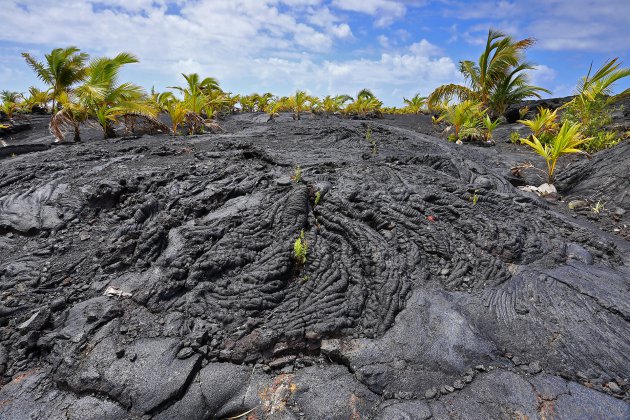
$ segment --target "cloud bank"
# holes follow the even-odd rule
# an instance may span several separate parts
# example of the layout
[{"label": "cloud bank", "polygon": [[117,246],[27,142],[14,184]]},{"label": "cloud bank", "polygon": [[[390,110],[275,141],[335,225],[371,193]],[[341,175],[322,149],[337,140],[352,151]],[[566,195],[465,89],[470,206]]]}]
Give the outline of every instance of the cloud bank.
[{"label": "cloud bank", "polygon": [[[180,73],[196,72],[217,77],[224,88],[236,92],[271,91],[283,96],[300,87],[318,95],[355,92],[364,87],[372,89],[390,105],[400,104],[403,97],[418,93],[427,94],[442,83],[461,82],[456,60],[464,58],[461,51],[451,49],[460,44],[475,46],[483,42],[488,27],[495,27],[517,36],[535,36],[538,40],[537,48],[543,51],[615,51],[630,44],[630,33],[624,29],[629,23],[630,3],[616,0],[605,3],[587,0],[564,1],[556,0],[478,2],[446,0],[431,3],[420,0],[65,0],[0,0],[0,7],[6,17],[0,37],[0,88],[23,90],[36,81],[20,58],[19,52],[28,51],[40,56],[54,47],[75,45],[94,55],[112,55],[121,51],[134,52],[142,62],[130,68],[125,75],[147,87],[154,85],[159,89],[182,82]],[[559,83],[557,66],[544,62],[532,79],[547,86]]]}]

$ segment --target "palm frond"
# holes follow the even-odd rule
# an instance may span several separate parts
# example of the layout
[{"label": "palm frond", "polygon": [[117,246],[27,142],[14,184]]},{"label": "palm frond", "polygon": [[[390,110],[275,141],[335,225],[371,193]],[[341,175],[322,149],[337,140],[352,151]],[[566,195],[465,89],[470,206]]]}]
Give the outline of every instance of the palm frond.
[{"label": "palm frond", "polygon": [[37,77],[47,84],[52,85],[53,83],[52,79],[50,74],[44,65],[44,64],[34,59],[30,54],[26,53],[21,53],[27,63],[33,70],[36,73]]},{"label": "palm frond", "polygon": [[445,101],[449,101],[455,98],[461,101],[476,99],[477,95],[472,89],[461,85],[453,84],[448,84],[437,87],[428,97],[427,102],[429,109],[434,109],[436,106]]}]

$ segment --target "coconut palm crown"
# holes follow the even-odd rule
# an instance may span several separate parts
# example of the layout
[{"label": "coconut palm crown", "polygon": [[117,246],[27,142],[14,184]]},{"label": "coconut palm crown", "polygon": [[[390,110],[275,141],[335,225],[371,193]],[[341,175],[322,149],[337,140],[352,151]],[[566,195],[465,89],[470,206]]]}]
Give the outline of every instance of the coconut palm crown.
[{"label": "coconut palm crown", "polygon": [[414,95],[411,99],[403,98],[405,104],[405,108],[410,112],[414,114],[420,114],[427,101],[427,97],[423,97],[419,94]]},{"label": "coconut palm crown", "polygon": [[183,94],[184,100],[192,112],[199,114],[206,105],[207,95],[214,91],[221,90],[218,82],[215,78],[209,77],[202,79],[200,77],[197,73],[185,74],[181,73],[186,81],[186,86],[169,86],[169,88],[174,89]]},{"label": "coconut palm crown", "polygon": [[115,136],[112,124],[119,117],[126,114],[142,115],[148,118],[154,118],[157,114],[157,108],[149,101],[143,88],[131,83],[118,83],[119,73],[124,65],[139,62],[133,54],[123,52],[112,58],[103,57],[92,60],[86,71],[87,76],[85,82],[76,88],[76,92],[80,100],[97,119],[104,132],[106,138]]},{"label": "coconut palm crown", "polygon": [[547,90],[540,87],[529,85],[527,78],[523,72],[534,69],[533,65],[522,61],[524,51],[535,43],[535,39],[529,38],[516,41],[506,34],[491,29],[488,33],[486,45],[477,62],[467,60],[459,62],[459,69],[467,82],[467,86],[455,84],[440,85],[428,98],[428,104],[431,109],[445,100],[456,98],[460,100],[472,100],[481,103],[483,107],[491,110],[498,114],[505,111],[508,104],[530,97],[540,97],[540,92],[551,93]]},{"label": "coconut palm crown", "polygon": [[65,48],[57,48],[52,50],[50,54],[45,54],[45,62],[39,62],[28,53],[21,53],[28,64],[34,71],[39,79],[40,79],[50,87],[52,96],[52,107],[54,112],[56,100],[62,92],[67,92],[70,87],[79,82],[85,77],[86,71],[85,64],[89,56],[85,53],[81,53],[77,47],[72,46]]}]

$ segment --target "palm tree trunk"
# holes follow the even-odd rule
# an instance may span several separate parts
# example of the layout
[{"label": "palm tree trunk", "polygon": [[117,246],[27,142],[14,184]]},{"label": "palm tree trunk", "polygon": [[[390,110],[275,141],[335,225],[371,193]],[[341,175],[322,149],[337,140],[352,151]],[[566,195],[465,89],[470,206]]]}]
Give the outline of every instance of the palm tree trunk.
[{"label": "palm tree trunk", "polygon": [[56,84],[53,88],[52,97],[52,113],[54,114],[56,111],[56,97],[57,97],[59,93],[58,91],[59,89],[57,85]]},{"label": "palm tree trunk", "polygon": [[79,124],[75,122],[74,127],[74,142],[79,142],[81,141],[80,134]]},{"label": "palm tree trunk", "polygon": [[112,138],[116,137],[116,134],[113,128],[109,122],[108,121],[105,125],[104,130],[104,137],[105,139]]}]

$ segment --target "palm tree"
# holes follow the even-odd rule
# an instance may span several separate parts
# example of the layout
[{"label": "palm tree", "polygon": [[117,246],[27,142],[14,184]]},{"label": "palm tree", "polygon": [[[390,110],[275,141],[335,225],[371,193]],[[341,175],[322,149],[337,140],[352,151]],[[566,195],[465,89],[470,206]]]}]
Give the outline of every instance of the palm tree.
[{"label": "palm tree", "polygon": [[408,111],[414,114],[418,114],[421,113],[422,109],[426,103],[428,97],[423,97],[418,94],[416,94],[413,98],[409,99],[403,98],[407,111]]},{"label": "palm tree", "polygon": [[89,119],[89,111],[84,104],[79,101],[78,98],[72,97],[66,92],[61,92],[58,98],[58,102],[61,106],[61,110],[54,113],[49,124],[49,131],[56,137],[58,142],[62,142],[65,138],[63,130],[65,126],[69,126],[73,129],[74,135],[73,140],[76,142],[80,141],[80,125]]},{"label": "palm tree", "polygon": [[345,109],[345,113],[360,115],[364,116],[370,113],[380,114],[380,107],[382,106],[382,102],[376,98],[376,96],[368,89],[363,89],[358,92],[357,96]]},{"label": "palm tree", "polygon": [[461,103],[448,107],[440,118],[445,120],[453,127],[454,131],[451,139],[458,140],[467,135],[477,134],[478,130],[483,123],[481,119],[483,111],[481,111],[479,103],[469,100],[459,102]]},{"label": "palm tree", "polygon": [[34,70],[38,77],[49,86],[52,91],[52,108],[54,113],[57,98],[62,92],[66,91],[73,85],[84,79],[86,70],[85,64],[89,56],[85,53],[80,53],[78,48],[71,46],[66,48],[57,48],[52,50],[50,54],[45,54],[45,63],[40,62],[27,53],[21,53],[28,65]]},{"label": "palm tree", "polygon": [[229,113],[234,113],[235,109],[236,109],[236,105],[239,101],[239,95],[233,95],[230,93],[225,93],[224,105],[226,109]]},{"label": "palm tree", "polygon": [[244,112],[253,112],[256,106],[258,94],[254,93],[255,94],[247,95],[240,95],[239,99],[238,103],[239,102],[241,106],[241,110]]},{"label": "palm tree", "polygon": [[322,101],[319,97],[315,96],[310,96],[309,102],[310,104],[310,111],[315,114],[319,114],[322,110]]},{"label": "palm tree", "polygon": [[493,142],[493,133],[496,128],[500,125],[500,119],[492,120],[489,115],[485,115],[482,121],[483,129],[483,136],[486,142]]},{"label": "palm tree", "polygon": [[124,65],[138,62],[137,58],[129,53],[121,53],[113,58],[102,57],[92,60],[86,70],[87,77],[84,83],[76,88],[76,92],[81,101],[91,114],[95,116],[104,132],[105,138],[110,138],[115,136],[112,123],[116,121],[118,117],[125,115],[138,115],[154,121],[159,110],[149,100],[143,88],[131,83],[118,83],[119,71]]},{"label": "palm tree", "polygon": [[604,63],[595,73],[591,75],[592,65],[589,69],[588,75],[581,79],[577,86],[575,99],[563,106],[568,108],[564,118],[567,120],[576,121],[581,123],[583,128],[589,132],[588,134],[595,135],[606,122],[606,109],[613,105],[623,98],[630,97],[630,88],[626,89],[620,93],[613,96],[613,85],[621,79],[630,76],[630,68],[620,68],[621,63],[619,62],[617,57]]},{"label": "palm tree", "polygon": [[289,98],[275,98],[269,102],[264,110],[269,116],[268,121],[272,121],[279,116],[279,112],[283,110],[288,107],[287,102]]},{"label": "palm tree", "polygon": [[549,92],[542,88],[528,85],[526,79],[521,72],[533,69],[532,64],[522,63],[523,52],[535,43],[534,39],[528,38],[516,41],[504,33],[490,29],[488,34],[486,45],[477,62],[467,60],[459,62],[459,69],[469,85],[448,84],[440,86],[428,97],[428,104],[431,109],[437,104],[447,99],[455,98],[480,102],[484,108],[489,108],[498,113],[492,106],[503,106],[506,102],[510,103],[533,96],[539,96],[539,92]]},{"label": "palm tree", "polygon": [[357,97],[358,100],[367,100],[372,99],[376,97],[372,91],[366,88],[364,88],[358,92]]},{"label": "palm tree", "polygon": [[182,93],[184,97],[184,101],[188,103],[191,107],[192,112],[199,114],[205,106],[206,102],[205,94],[206,95],[213,91],[221,90],[218,81],[214,78],[208,77],[201,80],[199,75],[197,73],[185,74],[181,74],[185,78],[187,85],[183,87],[177,86],[170,86],[169,88],[177,90]]},{"label": "palm tree", "polygon": [[526,63],[522,63],[515,67],[504,77],[500,79],[492,89],[489,98],[488,107],[494,111],[498,115],[504,115],[510,105],[521,101],[526,98],[531,97],[541,98],[540,92],[551,94],[552,92],[544,88],[530,85],[527,76],[523,71],[535,69],[532,65]]},{"label": "palm tree", "polygon": [[288,98],[288,103],[290,107],[294,112],[294,119],[300,120],[301,113],[309,109],[307,105],[308,102],[312,101],[312,98],[304,91],[297,90],[295,94]]},{"label": "palm tree", "polygon": [[205,98],[206,102],[204,109],[207,117],[212,118],[219,113],[224,113],[231,112],[233,107],[236,102],[230,93],[217,89],[218,90],[213,90],[205,94]]},{"label": "palm tree", "polygon": [[542,144],[536,136],[532,136],[532,140],[526,139],[521,139],[521,142],[531,147],[534,151],[545,159],[548,167],[548,181],[550,184],[554,182],[554,174],[557,162],[562,155],[574,153],[584,153],[578,147],[583,143],[590,140],[590,138],[583,138],[580,132],[582,126],[578,123],[574,123],[565,122],[555,136],[550,140],[549,144]]},{"label": "palm tree", "polygon": [[179,100],[172,92],[166,91],[158,94],[154,93],[153,96],[155,105],[162,111],[167,112],[171,120],[171,132],[174,136],[178,134],[178,127],[184,122],[186,115],[190,111],[184,102]]},{"label": "palm tree", "polygon": [[18,109],[19,108],[17,103],[8,101],[5,101],[0,104],[0,111],[1,111],[6,114],[6,115],[8,119],[12,119],[14,115],[14,114]]},{"label": "palm tree", "polygon": [[47,106],[48,102],[53,98],[49,90],[44,91],[37,88],[33,86],[29,87],[29,96],[25,99],[25,103],[30,112],[33,108],[37,107],[47,113]]},{"label": "palm tree", "polygon": [[268,92],[261,95],[256,94],[255,96],[256,106],[256,110],[259,112],[263,112],[267,107],[272,100],[274,96],[272,93]]},{"label": "palm tree", "polygon": [[539,107],[539,111],[537,116],[530,120],[518,120],[517,122],[527,126],[532,132],[532,136],[542,140],[543,143],[546,143],[548,138],[556,133],[559,127],[557,121],[558,116],[557,114],[558,110],[552,111],[546,108]]},{"label": "palm tree", "polygon": [[10,102],[17,103],[24,97],[21,93],[13,91],[6,90],[2,90],[1,92],[0,90],[0,100],[3,102]]},{"label": "palm tree", "polygon": [[337,95],[333,97],[331,95],[327,95],[322,101],[322,110],[328,114],[331,114],[342,111],[346,103],[353,100],[352,96],[346,95]]},{"label": "palm tree", "polygon": [[182,124],[186,119],[187,114],[190,112],[184,103],[178,100],[174,100],[176,101],[171,101],[168,105],[167,110],[171,119],[172,125],[172,134],[177,136],[178,130],[178,126]]},{"label": "palm tree", "polygon": [[630,68],[619,68],[622,62],[618,62],[618,57],[608,61],[591,76],[592,65],[586,77],[582,78],[577,87],[577,95],[592,98],[607,96],[606,100],[608,104],[612,104],[626,97],[630,96],[630,87],[619,94],[615,95],[612,94],[612,86],[620,79],[630,76]]}]

